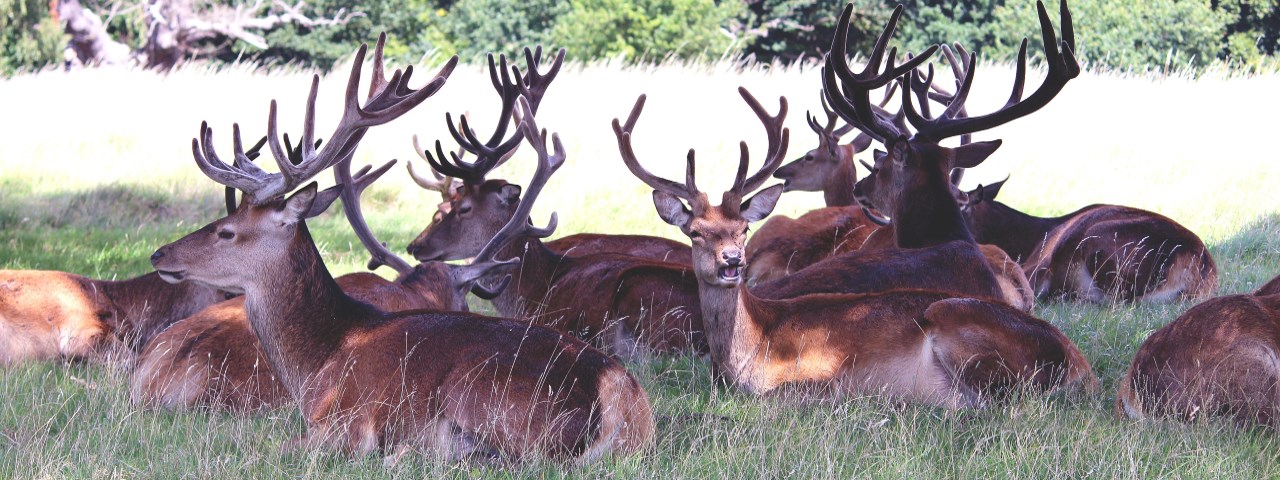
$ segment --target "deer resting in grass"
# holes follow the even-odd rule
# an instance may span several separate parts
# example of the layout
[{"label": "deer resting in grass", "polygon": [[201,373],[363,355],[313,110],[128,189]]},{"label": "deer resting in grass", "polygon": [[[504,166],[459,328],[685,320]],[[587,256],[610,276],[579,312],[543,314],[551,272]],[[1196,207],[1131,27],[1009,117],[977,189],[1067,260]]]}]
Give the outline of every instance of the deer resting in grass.
[{"label": "deer resting in grass", "polygon": [[1120,381],[1114,410],[1118,416],[1137,419],[1147,417],[1170,417],[1185,421],[1207,416],[1225,416],[1242,425],[1280,426],[1280,320],[1280,295],[1252,295],[1247,294],[1217,297],[1200,303],[1149,336],[1139,349],[1128,370]]},{"label": "deer resting in grass", "polygon": [[1217,267],[1208,250],[1198,236],[1173,220],[1154,212],[1116,205],[1092,205],[1062,216],[1049,218],[1031,216],[995,200],[1005,180],[970,191],[963,209],[966,222],[978,241],[998,245],[1020,261],[1036,295],[1042,298],[1071,297],[1092,302],[1103,302],[1113,299],[1167,302],[1183,297],[1208,298],[1217,288]]},{"label": "deer resting in grass", "polygon": [[[643,99],[642,95],[625,125],[615,119],[613,125],[621,155],[630,172],[654,189],[653,198],[660,217],[690,237],[704,324],[713,363],[729,383],[746,392],[760,395],[787,384],[808,383],[822,385],[852,395],[879,394],[893,398],[953,408],[985,405],[992,395],[1022,386],[1047,390],[1079,383],[1091,388],[1097,384],[1082,353],[1052,325],[1005,305],[938,292],[913,290],[868,294],[821,294],[774,300],[758,297],[744,286],[742,272],[750,260],[743,252],[748,224],[765,218],[774,206],[784,187],[778,184],[748,196],[765,182],[784,156],[789,132],[781,127],[787,107],[783,98],[778,116],[761,115],[770,133],[765,165],[748,177],[749,154],[744,141],[735,181],[716,206],[696,187],[694,151],[688,153],[684,184],[657,177],[641,167],[632,148],[632,130]],[[743,88],[740,92],[754,110],[758,105]]]},{"label": "deer resting in grass", "polygon": [[[454,61],[421,90],[405,86],[413,70],[398,72],[362,107],[354,99],[365,47],[359,49],[346,94],[346,113],[324,150],[304,152],[303,162],[294,166],[283,154],[274,155],[282,173],[268,174],[243,164],[227,166],[214,155],[207,127],[193,147],[198,166],[214,180],[243,190],[248,198],[237,212],[158,250],[151,261],[163,278],[173,281],[185,280],[244,292],[247,317],[273,369],[301,409],[307,425],[306,443],[331,445],[352,453],[423,448],[451,457],[492,449],[514,457],[540,456],[588,459],[610,452],[627,454],[649,446],[653,440],[653,419],[644,391],[619,363],[587,345],[556,332],[513,321],[456,312],[419,311],[386,313],[344,294],[324,266],[303,219],[316,199],[314,182],[283,198],[277,197],[341,160],[369,127],[390,121],[434,93],[443,83]],[[543,139],[532,123],[533,113],[525,102],[524,127],[531,143]],[[544,145],[539,145],[540,160],[537,178],[544,182],[551,169]],[[313,115],[307,114],[302,148],[309,150]],[[279,153],[272,114],[269,125],[273,153]]]}]

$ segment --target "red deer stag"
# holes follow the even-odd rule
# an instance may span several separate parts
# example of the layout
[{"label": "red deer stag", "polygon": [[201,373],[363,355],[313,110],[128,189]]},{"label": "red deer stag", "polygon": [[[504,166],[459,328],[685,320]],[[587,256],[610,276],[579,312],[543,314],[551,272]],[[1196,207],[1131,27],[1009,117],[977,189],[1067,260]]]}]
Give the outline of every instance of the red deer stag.
[{"label": "red deer stag", "polygon": [[[499,257],[518,257],[522,261],[511,286],[493,300],[500,314],[587,337],[614,353],[628,358],[644,353],[643,349],[667,352],[691,350],[706,351],[697,312],[696,284],[686,264],[666,262],[610,250],[657,252],[672,241],[664,239],[632,245],[613,237],[575,238],[570,253],[559,253],[550,249],[533,230],[499,251]],[[458,154],[447,158],[439,141],[436,145],[436,155],[425,154],[435,170],[464,181],[465,186],[441,221],[430,226],[410,246],[409,251],[420,261],[465,259],[476,254],[482,243],[511,219],[523,188],[502,180],[483,179],[522,134],[504,141],[502,127],[511,109],[504,106],[498,129],[488,142],[481,142],[464,122],[456,127],[450,122],[451,133],[462,148],[476,156],[474,162],[466,162]],[[513,81],[503,76],[504,90],[512,88],[507,82],[513,82],[522,90],[534,82],[515,76]],[[602,249],[600,253],[578,254],[576,250]],[[672,256],[670,248],[665,248],[664,256]]]},{"label": "red deer stag", "polygon": [[[279,407],[288,403],[289,396],[271,368],[265,352],[252,332],[244,310],[244,298],[239,298],[210,307],[173,325],[157,336],[142,353],[130,378],[132,401],[137,404],[174,409],[202,406],[244,412]],[[467,311],[466,295],[478,277],[504,273],[516,266],[510,263],[492,261],[483,251],[471,265],[451,265],[440,262],[431,262],[418,265],[392,282],[368,273],[355,273],[337,277],[336,282],[347,295],[388,312],[422,309]],[[348,168],[338,175],[343,189],[354,189],[354,203],[359,201],[360,193],[390,167],[390,163],[372,173],[360,172],[352,179]],[[359,236],[368,248],[371,243],[385,249],[368,230],[358,210],[347,210],[353,228],[366,230]],[[490,242],[504,242],[500,235]],[[477,289],[478,293],[497,293]]]},{"label": "red deer stag", "polygon": [[[1063,43],[1057,46],[1052,25],[1041,5],[1041,29],[1048,41],[1049,73],[1041,87],[1026,100],[1021,99],[1024,75],[1017,75],[1012,101],[996,113],[978,117],[957,118],[972,81],[972,69],[963,81],[957,97],[939,117],[932,117],[925,102],[920,114],[912,103],[912,75],[906,75],[931,56],[935,47],[895,68],[893,50],[888,56],[889,65],[880,73],[881,65],[901,11],[892,16],[861,73],[852,72],[847,63],[844,44],[849,29],[840,27],[823,71],[824,92],[832,108],[845,120],[887,146],[890,152],[878,155],[869,175],[856,183],[855,194],[864,205],[869,204],[893,214],[895,249],[852,252],[829,258],[787,277],[756,286],[754,292],[764,298],[789,298],[804,294],[868,292],[913,288],[950,292],[962,296],[1000,300],[1029,309],[1025,294],[1000,281],[989,267],[990,263],[965,226],[949,182],[950,172],[956,166],[976,166],[999,146],[999,141],[979,142],[948,149],[937,144],[942,139],[996,126],[1030,113],[1047,103],[1080,70],[1070,52],[1074,43],[1069,14],[1063,4]],[[884,85],[902,76],[903,118],[917,129],[911,137],[905,124],[872,104],[868,92]],[[1025,71],[1025,47],[1018,70]],[[846,8],[845,19],[853,12]]]},{"label": "red deer stag", "polygon": [[[830,294],[802,296],[782,301],[757,297],[743,285],[742,272],[749,261],[743,250],[748,224],[763,219],[772,210],[784,186],[771,186],[744,200],[767,180],[784,156],[789,132],[780,128],[787,108],[783,98],[778,116],[761,118],[770,126],[769,148],[763,168],[748,177],[748,149],[742,142],[740,164],[731,189],[723,194],[721,205],[712,205],[707,195],[696,188],[694,151],[688,153],[685,183],[681,184],[652,175],[640,165],[631,147],[633,122],[644,99],[642,95],[625,127],[615,119],[613,125],[622,158],[631,172],[651,187],[658,216],[690,237],[706,334],[715,368],[735,387],[757,395],[787,384],[814,383],[833,386],[838,392],[859,395],[873,394],[953,408],[984,405],[994,394],[1023,385],[1047,390],[1079,383],[1091,388],[1096,382],[1082,353],[1052,325],[1004,305],[937,292],[899,291],[875,294]],[[748,102],[757,106],[744,89],[739,89]]]},{"label": "red deer stag", "polygon": [[1201,303],[1150,335],[1140,348],[1118,387],[1115,411],[1118,416],[1138,419],[1149,416],[1175,418],[1186,421],[1205,416],[1226,416],[1243,425],[1280,426],[1280,320],[1280,295],[1246,295],[1219,296]]},{"label": "red deer stag", "polygon": [[[270,143],[281,174],[269,174],[255,168],[230,166],[216,158],[207,126],[193,147],[197,163],[212,180],[244,191],[248,200],[234,213],[156,251],[151,261],[162,277],[171,281],[186,280],[244,292],[246,313],[272,367],[301,408],[308,429],[305,443],[335,445],[348,452],[426,448],[449,457],[490,448],[514,457],[537,456],[591,458],[609,452],[624,454],[644,448],[653,442],[653,419],[644,391],[619,363],[585,344],[558,333],[514,321],[456,312],[414,311],[388,314],[344,294],[326,269],[303,219],[317,198],[314,182],[298,190],[299,184],[337,163],[356,147],[366,128],[394,119],[438,90],[456,62],[452,62],[426,86],[416,91],[405,86],[413,70],[394,73],[388,85],[360,107],[355,94],[366,47],[360,47],[346,94],[346,112],[329,144],[319,151],[309,149],[314,109],[308,108],[303,137],[304,161],[294,166],[282,153],[275,136],[275,114],[269,118]],[[544,145],[539,146],[538,181],[544,181],[552,166]],[[526,101],[523,129],[534,130],[532,109]],[[541,133],[532,130],[528,140],[536,143]],[[310,99],[314,99],[319,77],[314,78]]]},{"label": "red deer stag", "polygon": [[1104,302],[1114,298],[1165,303],[1183,297],[1203,298],[1212,295],[1218,285],[1215,262],[1199,237],[1170,218],[1150,211],[1115,205],[1095,204],[1062,216],[1049,218],[1031,216],[994,199],[1005,182],[1001,181],[968,192],[963,211],[967,224],[979,242],[996,244],[1020,261],[1036,295],[1042,298],[1067,296],[1093,302]]}]

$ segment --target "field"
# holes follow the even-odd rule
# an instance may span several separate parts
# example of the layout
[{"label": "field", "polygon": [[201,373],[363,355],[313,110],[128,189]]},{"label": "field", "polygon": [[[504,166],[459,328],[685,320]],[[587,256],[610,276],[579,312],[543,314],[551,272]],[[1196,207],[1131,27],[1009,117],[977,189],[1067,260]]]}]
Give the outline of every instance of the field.
[{"label": "field", "polygon": [[[1117,420],[1111,413],[1115,383],[1145,337],[1191,304],[1097,306],[1048,302],[1034,312],[1059,327],[1086,352],[1105,388],[1086,398],[1032,397],[983,411],[955,412],[901,405],[875,398],[825,399],[794,391],[757,399],[711,385],[703,358],[667,358],[629,365],[650,394],[658,419],[658,448],[645,458],[611,459],[586,467],[498,462],[443,463],[419,456],[385,469],[380,458],[350,458],[322,452],[282,453],[279,446],[302,431],[302,419],[290,409],[255,417],[139,410],[128,402],[124,368],[117,364],[29,364],[0,371],[0,478],[473,477],[761,478],[1116,477],[1259,478],[1280,476],[1280,443],[1271,431],[1243,430],[1216,419],[1185,423]],[[6,113],[0,150],[0,268],[64,270],[98,278],[126,278],[148,272],[152,250],[222,215],[221,188],[201,175],[192,163],[189,143],[202,120],[209,120],[221,149],[228,152],[233,121],[254,138],[263,133],[269,99],[280,101],[282,129],[298,133],[310,71],[258,72],[244,65],[218,69],[196,66],[164,75],[124,70],[49,72],[0,80],[0,102]],[[1218,262],[1222,294],[1246,292],[1280,272],[1276,185],[1280,185],[1280,165],[1272,148],[1280,75],[1242,78],[1221,72],[1193,78],[1085,73],[1040,113],[979,135],[979,139],[1004,138],[1003,148],[966,178],[966,188],[1012,175],[1001,200],[1036,215],[1057,215],[1091,203],[1120,203],[1165,213],[1201,235]],[[542,126],[561,135],[568,150],[567,164],[552,180],[535,208],[535,223],[558,211],[561,236],[578,232],[645,233],[685,240],[656,217],[646,189],[621,164],[608,121],[627,114],[638,93],[650,95],[635,136],[637,155],[657,174],[679,179],[686,148],[698,148],[700,186],[708,192],[728,188],[737,158],[736,142],[747,139],[757,163],[763,155],[762,128],[734,91],[745,85],[772,111],[780,94],[791,100],[792,159],[816,144],[803,116],[818,103],[818,71],[799,67],[748,67],[728,63],[706,66],[624,67],[606,64],[570,65],[550,89],[538,120]],[[409,137],[446,140],[442,113],[470,111],[475,123],[489,129],[498,103],[480,67],[461,67],[440,93],[403,119],[370,132],[356,158],[357,165],[392,160],[417,161]],[[374,231],[398,253],[428,221],[439,197],[417,189],[399,166],[366,194],[365,210]],[[334,275],[361,270],[367,257],[336,208],[310,224]],[[1006,65],[982,65],[968,108],[975,115],[1003,104],[1013,71]],[[340,68],[321,82],[318,132],[323,138],[333,126],[346,73]],[[820,194],[786,194],[775,214],[794,215],[821,205]],[[523,183],[533,170],[527,148],[492,177]]]}]

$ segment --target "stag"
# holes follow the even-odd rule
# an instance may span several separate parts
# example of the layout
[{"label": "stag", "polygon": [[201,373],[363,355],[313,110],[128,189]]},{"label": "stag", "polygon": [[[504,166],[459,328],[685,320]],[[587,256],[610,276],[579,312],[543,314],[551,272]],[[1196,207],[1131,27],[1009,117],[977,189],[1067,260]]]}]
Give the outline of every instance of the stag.
[{"label": "stag", "polygon": [[1174,418],[1187,421],[1204,416],[1225,416],[1244,426],[1265,425],[1274,428],[1280,425],[1280,368],[1275,359],[1280,355],[1280,294],[1254,295],[1245,294],[1222,296],[1202,302],[1150,335],[1140,348],[1119,384],[1114,412],[1119,416],[1137,419],[1150,416]]},{"label": "stag", "polygon": [[966,222],[979,242],[996,244],[1019,259],[1036,295],[1042,298],[1069,297],[1100,303],[1114,298],[1152,302],[1170,302],[1182,297],[1203,298],[1211,296],[1217,287],[1216,263],[1199,237],[1172,219],[1153,212],[1119,205],[1095,204],[1059,217],[1046,218],[1028,215],[994,199],[1006,181],[1000,181],[966,193],[963,211]]},{"label": "stag", "polygon": [[[872,294],[809,295],[777,301],[756,296],[743,285],[742,271],[749,262],[743,249],[748,225],[769,215],[784,187],[778,184],[750,195],[766,182],[784,156],[790,132],[781,127],[786,111],[786,100],[781,98],[779,115],[761,117],[768,129],[769,149],[762,167],[748,177],[749,151],[744,141],[732,189],[723,193],[721,205],[712,205],[707,195],[695,186],[695,151],[689,150],[684,184],[656,176],[642,167],[632,148],[633,125],[644,99],[642,95],[625,125],[614,119],[613,126],[623,161],[635,176],[654,189],[653,197],[658,216],[690,237],[702,313],[713,364],[729,383],[751,394],[763,394],[780,386],[799,383],[820,384],[851,395],[873,394],[951,408],[986,405],[993,395],[1021,385],[1045,390],[1081,384],[1092,389],[1096,382],[1083,355],[1065,336],[1050,324],[1004,305],[940,292],[900,291]],[[760,110],[758,102],[743,88],[738,90],[753,109]]]},{"label": "stag", "polygon": [[[248,321],[281,382],[300,407],[308,429],[303,443],[335,446],[354,453],[425,448],[450,458],[491,449],[513,457],[541,456],[588,459],[610,452],[628,454],[653,443],[653,418],[644,391],[619,363],[585,344],[549,330],[514,321],[458,312],[419,311],[386,313],[343,293],[324,265],[303,219],[316,201],[315,183],[297,188],[353,151],[367,128],[390,121],[420,103],[441,87],[457,60],[451,62],[429,83],[417,91],[406,86],[413,70],[396,71],[387,85],[361,107],[354,95],[367,46],[359,48],[347,90],[345,112],[329,144],[319,151],[310,148],[314,109],[309,105],[303,128],[303,163],[290,163],[276,141],[275,114],[269,115],[269,139],[280,174],[268,174],[246,162],[231,167],[217,158],[207,125],[193,146],[197,163],[212,180],[245,191],[246,202],[234,213],[157,250],[151,261],[163,279],[174,281],[186,280],[243,292]],[[553,163],[534,124],[531,106],[525,101],[522,128],[541,155],[535,179],[549,176]],[[311,85],[314,100],[318,76]]]},{"label": "stag", "polygon": [[[653,259],[677,256],[688,247],[657,237],[596,235],[567,237],[560,242],[558,251],[542,240],[548,233],[532,229],[498,252],[501,257],[520,257],[521,263],[510,288],[493,299],[500,314],[575,334],[593,341],[620,356],[631,358],[649,351],[668,352],[706,349],[696,311],[697,299],[693,276],[686,265]],[[511,151],[521,133],[505,141],[503,128],[512,109],[506,105],[514,95],[502,94],[504,104],[498,128],[488,141],[481,141],[466,123],[465,116],[456,127],[449,118],[451,133],[463,150],[476,156],[470,163],[457,154],[447,158],[440,142],[436,142],[435,155],[424,153],[434,170],[463,181],[464,185],[439,222],[435,222],[411,244],[409,250],[420,262],[468,258],[476,254],[482,241],[511,220],[523,192],[521,186],[484,177]],[[536,75],[535,56],[528,55],[531,78],[492,73],[498,93],[519,90],[543,92],[552,74]]]}]

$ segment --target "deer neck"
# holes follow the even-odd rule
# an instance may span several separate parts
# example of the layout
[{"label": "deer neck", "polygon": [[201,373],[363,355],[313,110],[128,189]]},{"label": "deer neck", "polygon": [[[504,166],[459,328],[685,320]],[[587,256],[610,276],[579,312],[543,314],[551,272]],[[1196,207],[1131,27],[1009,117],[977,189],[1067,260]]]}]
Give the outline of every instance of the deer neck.
[{"label": "deer neck", "polygon": [[1016,260],[1021,261],[1028,259],[1032,254],[1045,240],[1048,233],[1068,220],[1071,216],[1054,217],[1050,218],[1033,216],[1022,212],[997,201],[984,201],[985,205],[981,205],[971,209],[969,217],[969,225],[977,241],[981,243],[993,244],[999,247]]},{"label": "deer neck", "polygon": [[500,313],[505,317],[523,320],[529,318],[528,314],[536,312],[539,301],[545,298],[558,272],[567,268],[565,256],[558,254],[547,248],[541,240],[535,237],[524,237],[508,243],[495,257],[502,260],[517,257],[521,260],[520,266],[513,276],[512,282],[493,302]]},{"label": "deer neck", "polygon": [[248,320],[274,370],[280,377],[283,384],[298,398],[305,392],[307,383],[315,378],[331,355],[339,349],[348,333],[357,326],[381,315],[379,311],[344,294],[325,266],[304,222],[299,222],[293,242],[269,268],[265,268],[245,285],[245,308]]},{"label": "deer neck", "polygon": [[858,203],[852,192],[857,181],[856,169],[853,160],[853,145],[839,145],[839,155],[836,168],[832,175],[828,178],[823,188],[823,193],[826,206],[830,207],[841,206],[852,206]]},{"label": "deer neck", "polygon": [[956,201],[951,195],[948,176],[941,168],[927,169],[922,178],[902,189],[892,214],[895,226],[895,244],[901,248],[923,248],[957,240],[961,240],[974,243],[973,237],[965,224]]},{"label": "deer neck", "polygon": [[778,346],[781,339],[770,338],[776,319],[774,314],[763,306],[764,301],[754,296],[742,285],[732,288],[709,285],[700,281],[699,292],[705,335],[709,345],[712,360],[720,372],[735,385],[754,394],[763,393],[773,388],[778,382],[771,375],[768,366],[768,350]]},{"label": "deer neck", "polygon": [[136,350],[146,345],[150,338],[173,323],[223,299],[219,291],[191,282],[169,283],[160,278],[158,273],[152,272],[135,278],[118,281],[95,281],[95,285],[110,305],[115,323],[112,327],[116,335]]}]

